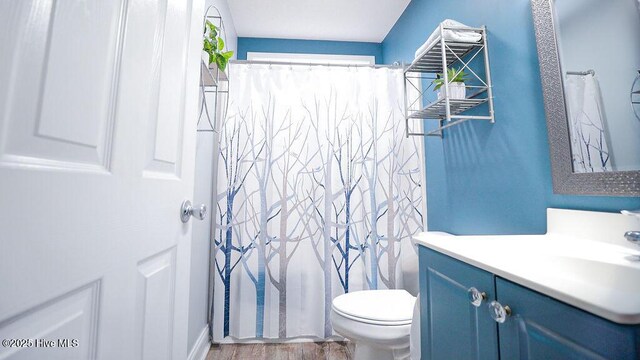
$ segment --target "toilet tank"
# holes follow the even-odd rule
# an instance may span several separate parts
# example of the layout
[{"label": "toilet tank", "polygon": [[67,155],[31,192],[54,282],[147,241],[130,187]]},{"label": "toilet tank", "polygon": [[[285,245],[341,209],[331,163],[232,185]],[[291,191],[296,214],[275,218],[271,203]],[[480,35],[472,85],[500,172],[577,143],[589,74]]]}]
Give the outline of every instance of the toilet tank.
[{"label": "toilet tank", "polygon": [[419,280],[418,252],[417,245],[414,245],[410,238],[402,239],[401,246],[401,256],[400,267],[402,274],[402,288],[414,296],[417,296],[419,292]]}]

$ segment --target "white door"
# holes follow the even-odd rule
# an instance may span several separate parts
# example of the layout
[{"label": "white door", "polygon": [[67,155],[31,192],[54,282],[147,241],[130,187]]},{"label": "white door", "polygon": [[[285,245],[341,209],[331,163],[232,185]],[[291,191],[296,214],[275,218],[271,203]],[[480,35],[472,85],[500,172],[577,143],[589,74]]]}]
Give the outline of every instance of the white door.
[{"label": "white door", "polygon": [[0,359],[185,359],[187,355],[187,305],[191,225],[180,222],[180,204],[193,195],[193,184],[198,78],[203,0],[1,0],[0,11],[0,339],[19,339],[0,345]]}]

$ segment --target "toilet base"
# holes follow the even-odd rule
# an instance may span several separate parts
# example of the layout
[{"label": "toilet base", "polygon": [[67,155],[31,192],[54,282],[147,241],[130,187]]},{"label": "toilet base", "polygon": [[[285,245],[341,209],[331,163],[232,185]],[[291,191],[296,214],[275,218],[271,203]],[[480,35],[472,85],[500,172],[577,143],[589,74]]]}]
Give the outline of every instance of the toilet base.
[{"label": "toilet base", "polygon": [[355,352],[354,356],[354,360],[410,360],[410,351],[409,347],[396,349],[387,349],[369,346],[369,345],[360,342],[356,342]]}]

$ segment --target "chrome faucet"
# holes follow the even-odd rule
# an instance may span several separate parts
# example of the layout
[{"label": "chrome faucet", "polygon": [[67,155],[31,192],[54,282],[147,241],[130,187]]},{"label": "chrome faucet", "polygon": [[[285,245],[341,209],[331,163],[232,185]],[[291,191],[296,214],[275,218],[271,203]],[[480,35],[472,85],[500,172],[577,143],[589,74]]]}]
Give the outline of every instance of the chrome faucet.
[{"label": "chrome faucet", "polygon": [[627,231],[624,236],[628,241],[640,246],[640,231]]},{"label": "chrome faucet", "polygon": [[[627,240],[628,241],[632,243],[640,246],[640,231],[629,231],[625,232],[624,236]],[[639,220],[640,220],[640,210],[630,211],[626,210],[623,210],[620,212],[624,215],[635,217]]]}]

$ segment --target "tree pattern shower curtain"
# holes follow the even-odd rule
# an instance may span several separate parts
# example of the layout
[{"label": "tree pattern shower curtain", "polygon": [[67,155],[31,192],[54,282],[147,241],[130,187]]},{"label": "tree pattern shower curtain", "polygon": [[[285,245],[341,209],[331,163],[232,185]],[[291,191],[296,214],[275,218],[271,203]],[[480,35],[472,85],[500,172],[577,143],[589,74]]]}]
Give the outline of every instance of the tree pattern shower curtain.
[{"label": "tree pattern shower curtain", "polygon": [[591,74],[586,75],[568,75],[565,80],[569,119],[569,127],[571,142],[571,149],[573,165],[573,172],[580,173],[613,171],[613,163],[608,144],[608,131],[602,97],[597,78]]},{"label": "tree pattern shower curtain", "polygon": [[217,174],[217,205],[213,238],[213,297],[211,326],[214,342],[229,336],[240,339],[255,338],[329,337],[333,335],[329,317],[333,298],[345,292],[402,287],[401,262],[401,246],[411,243],[410,237],[423,229],[422,162],[421,140],[404,136],[402,69],[386,68],[233,64],[230,70],[229,109],[220,126]]}]

